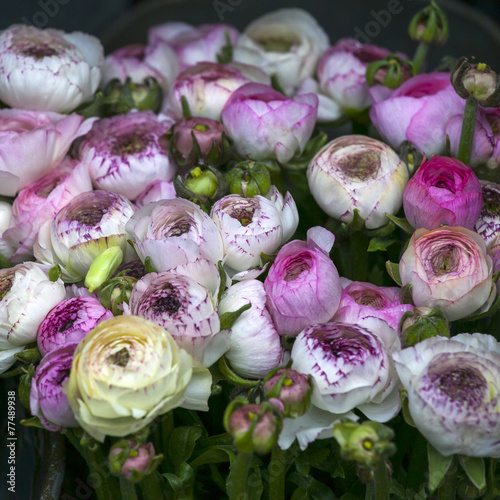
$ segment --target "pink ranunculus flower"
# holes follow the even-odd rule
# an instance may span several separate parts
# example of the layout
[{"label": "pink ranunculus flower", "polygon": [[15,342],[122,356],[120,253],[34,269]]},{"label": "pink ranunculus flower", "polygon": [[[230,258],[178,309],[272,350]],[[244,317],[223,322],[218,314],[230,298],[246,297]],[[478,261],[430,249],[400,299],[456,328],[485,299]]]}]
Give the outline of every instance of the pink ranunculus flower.
[{"label": "pink ranunculus flower", "polygon": [[29,260],[33,255],[33,246],[40,227],[45,221],[53,219],[57,213],[61,209],[78,194],[93,190],[87,166],[82,163],[67,157],[54,169],[50,171],[41,178],[20,191],[13,204],[12,215],[10,226],[3,234],[3,238],[16,249],[12,262],[19,262]]},{"label": "pink ranunculus flower", "polygon": [[122,250],[125,260],[131,260],[132,252],[127,242],[126,224],[133,214],[135,210],[131,202],[117,193],[96,190],[79,194],[59,211],[53,220],[48,220],[42,224],[39,230],[37,239],[34,245],[34,255],[37,260],[51,266],[59,265],[65,282],[77,282],[84,279],[94,259],[107,249],[111,247],[118,247]]},{"label": "pink ranunculus flower", "polygon": [[157,115],[151,111],[138,111],[134,110],[124,115],[116,115],[110,118],[102,119],[95,122],[91,130],[79,145],[78,152],[79,159],[87,165],[95,188],[114,192],[133,200],[152,182],[156,180],[170,181],[174,177],[177,167],[169,156],[166,140],[164,136],[173,123],[171,119],[165,115]]},{"label": "pink ranunculus flower", "polygon": [[157,272],[172,271],[191,277],[206,287],[213,293],[217,291],[220,281],[217,265],[219,261],[224,261],[225,255],[222,237],[216,223],[199,206],[188,200],[180,198],[149,203],[137,211],[127,224],[127,232],[134,243],[134,247],[138,255],[143,261],[149,256],[153,267]]},{"label": "pink ranunculus flower", "polygon": [[100,67],[102,63],[104,51],[100,41],[91,35],[80,32],[67,33],[52,29],[43,30],[36,27],[18,24],[10,27],[0,33],[0,100],[12,107],[32,110],[62,112],[72,111],[81,104],[91,99],[98,87],[101,76]]},{"label": "pink ranunculus flower", "polygon": [[149,29],[148,36],[149,43],[156,43],[160,42],[166,44],[171,47],[176,55],[179,62],[181,71],[200,62],[218,62],[218,58],[223,48],[229,43],[234,46],[239,36],[238,30],[233,26],[226,24],[203,24],[196,27],[186,23],[180,22],[168,22],[163,24],[157,25]]},{"label": "pink ranunculus flower", "polygon": [[250,23],[238,40],[233,52],[233,60],[242,62],[260,67],[269,75],[276,75],[279,84],[284,90],[287,95],[292,95],[304,79],[313,76],[320,56],[327,48],[329,44],[329,39],[327,34],[312,15],[306,11],[298,8],[284,8],[266,14]]},{"label": "pink ranunculus flower", "polygon": [[0,195],[7,196],[15,196],[18,191],[26,187],[40,178],[61,162],[66,155],[74,139],[87,133],[91,126],[93,120],[84,120],[80,115],[74,114],[66,115],[50,112],[32,111],[17,109],[1,109],[0,114]]},{"label": "pink ranunculus flower", "polygon": [[142,84],[147,77],[153,77],[164,91],[168,91],[178,73],[178,63],[174,52],[168,45],[161,43],[154,43],[156,44],[144,45],[136,44],[123,47],[113,52],[107,56],[102,67],[102,72],[101,87],[105,87],[111,80],[116,79],[123,83],[130,77],[132,83]]},{"label": "pink ranunculus flower", "polygon": [[177,273],[165,271],[160,273],[148,273],[137,282],[130,297],[129,304],[125,308],[126,314],[144,317],[162,327],[170,333],[179,347],[185,349],[193,358],[197,362],[206,367],[210,366],[218,360],[227,350],[229,346],[229,330],[220,331],[220,321],[217,312],[217,302],[215,297],[203,286],[190,277],[181,275]]},{"label": "pink ranunculus flower", "polygon": [[29,401],[31,413],[39,418],[45,428],[51,431],[58,431],[68,427],[78,427],[79,425],[70,407],[67,396],[63,389],[63,385],[69,378],[75,349],[78,343],[74,342],[62,345],[44,355],[36,369],[35,374],[31,382]]},{"label": "pink ranunculus flower", "polygon": [[422,228],[415,231],[400,260],[399,269],[402,286],[411,285],[411,293],[415,306],[440,307],[449,321],[465,318],[470,315],[486,311],[496,297],[496,290],[492,279],[493,269],[492,259],[487,254],[484,239],[477,233],[462,227],[445,226],[429,231]]},{"label": "pink ranunculus flower", "polygon": [[347,224],[353,220],[356,209],[368,228],[373,229],[386,225],[388,221],[386,213],[394,215],[401,207],[404,187],[409,177],[408,168],[395,151],[385,143],[366,136],[358,135],[349,135],[339,137],[326,144],[311,161],[307,169],[307,177],[311,194],[325,213]]},{"label": "pink ranunculus flower", "polygon": [[390,50],[373,45],[364,45],[352,38],[346,38],[340,40],[324,52],[318,64],[317,74],[319,83],[319,91],[332,99],[346,114],[359,112],[368,108],[372,104],[366,79],[366,70],[369,63],[383,59],[390,54]]},{"label": "pink ranunculus flower", "polygon": [[252,81],[269,85],[271,82],[270,77],[257,67],[234,62],[225,64],[202,62],[187,69],[178,75],[164,103],[164,109],[170,108],[177,117],[183,117],[182,98],[186,100],[191,116],[209,118],[215,120],[220,120],[222,109],[234,91],[243,85]]},{"label": "pink ranunculus flower", "polygon": [[434,229],[440,227],[443,223],[450,226],[462,226],[472,230],[480,214],[483,203],[481,186],[477,177],[471,168],[455,158],[434,155],[428,160],[424,160],[411,179],[407,183],[403,192],[403,205],[406,218],[414,228]]},{"label": "pink ranunculus flower", "polygon": [[420,151],[430,157],[433,154],[444,154],[446,145],[446,126],[451,117],[457,114],[463,114],[465,100],[459,97],[450,82],[450,74],[437,72],[418,75],[409,79],[387,97],[387,87],[373,86],[370,91],[372,99],[372,107],[370,111],[370,119],[383,139],[397,150],[404,141],[409,141]]},{"label": "pink ranunculus flower", "polygon": [[313,384],[311,403],[316,407],[334,414],[341,414],[357,408],[365,414],[369,419],[380,422],[386,422],[395,416],[400,410],[399,381],[390,355],[398,350],[398,346],[393,337],[384,338],[361,326],[337,322],[328,322],[307,327],[296,337],[292,350],[292,369],[312,376]]},{"label": "pink ranunculus flower", "polygon": [[231,327],[230,346],[225,356],[236,373],[244,377],[255,378],[264,378],[270,370],[282,364],[283,354],[280,337],[266,307],[266,294],[262,282],[255,279],[247,279],[232,285],[224,293],[220,301],[218,310],[220,314],[236,311],[247,304],[251,304],[250,308],[242,313]]},{"label": "pink ranunculus flower", "polygon": [[135,205],[139,208],[141,208],[149,203],[159,201],[165,199],[172,199],[176,198],[176,191],[173,182],[169,181],[155,180],[148,185],[136,198],[134,201]]},{"label": "pink ranunculus flower", "polygon": [[267,305],[279,334],[294,337],[302,330],[312,324],[325,322],[330,320],[337,310],[341,299],[342,289],[338,272],[329,255],[335,239],[334,235],[320,226],[308,230],[307,241],[295,240],[282,247],[270,269],[264,283],[264,287],[267,295]]},{"label": "pink ranunculus flower", "polygon": [[212,207],[211,216],[221,233],[223,238],[226,257],[225,264],[234,271],[245,271],[260,264],[260,253],[271,254],[294,234],[298,224],[298,213],[294,200],[288,192],[284,198],[274,186],[268,197],[257,195],[248,199],[237,194],[227,195],[216,202]]},{"label": "pink ranunculus flower", "polygon": [[317,96],[313,94],[303,94],[290,99],[267,85],[255,83],[249,83],[241,87],[232,94],[222,111],[222,120],[229,136],[233,140],[236,151],[242,156],[250,157],[256,160],[275,159],[284,164],[303,151],[313,131],[316,121],[318,102]]},{"label": "pink ranunculus flower", "polygon": [[69,343],[77,343],[91,330],[100,322],[113,317],[112,312],[104,307],[95,296],[76,296],[71,298],[63,300],[49,312],[38,328],[37,339],[37,344],[40,351],[43,356],[52,351]]}]

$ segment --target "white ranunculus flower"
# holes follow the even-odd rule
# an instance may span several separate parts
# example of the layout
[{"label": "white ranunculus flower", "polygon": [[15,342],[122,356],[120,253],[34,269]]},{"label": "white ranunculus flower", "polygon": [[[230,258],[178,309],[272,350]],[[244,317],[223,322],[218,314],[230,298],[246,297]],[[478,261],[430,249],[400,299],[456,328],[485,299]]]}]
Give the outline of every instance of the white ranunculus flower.
[{"label": "white ranunculus flower", "polygon": [[324,146],[311,161],[307,169],[307,178],[311,193],[322,210],[330,216],[346,223],[352,222],[356,208],[367,228],[372,230],[389,223],[385,213],[394,215],[402,205],[404,188],[409,177],[407,166],[391,148],[382,142],[363,135],[347,135],[335,139]]},{"label": "white ranunculus flower", "polygon": [[98,88],[101,76],[100,68],[104,55],[103,47],[98,39],[90,35],[80,32],[67,33],[52,29],[42,30],[31,26],[14,25],[0,33],[0,100],[14,108],[42,111],[69,112],[90,99]]},{"label": "white ranunculus flower", "polygon": [[233,312],[250,303],[251,307],[242,313],[231,328],[230,346],[226,356],[235,372],[244,377],[255,378],[264,378],[270,370],[280,365],[282,360],[283,352],[280,339],[266,306],[266,296],[262,282],[254,279],[248,279],[232,285],[223,295],[219,304],[219,314]]},{"label": "white ranunculus flower", "polygon": [[211,216],[219,228],[224,241],[226,256],[225,264],[234,271],[244,271],[259,265],[261,253],[271,254],[290,238],[296,230],[298,223],[298,212],[293,198],[288,192],[284,198],[274,186],[265,198],[259,195],[249,198],[245,198],[236,194],[226,196],[217,201],[212,207]]},{"label": "white ranunculus flower", "polygon": [[35,257],[40,261],[51,266],[58,264],[61,268],[63,277],[66,282],[76,282],[84,279],[94,259],[109,247],[120,247],[124,255],[132,256],[127,241],[125,225],[134,213],[134,206],[124,197],[115,193],[96,190],[79,194],[59,211],[53,220],[49,220],[43,223],[39,230],[38,236],[33,249]]},{"label": "white ranunculus flower", "polygon": [[51,281],[48,276],[48,267],[35,262],[26,262],[10,268],[0,270],[0,350],[7,350],[25,345],[36,340],[37,329],[50,310],[65,298],[66,292],[63,280]]},{"label": "white ranunculus flower", "polygon": [[4,239],[3,234],[9,227],[11,222],[12,212],[13,208],[11,203],[4,201],[0,201],[0,253],[4,258],[9,258],[15,253],[15,249],[11,243]]},{"label": "white ranunculus flower", "polygon": [[303,330],[296,338],[291,354],[293,360],[292,368],[301,373],[310,374],[313,380],[312,405],[335,414],[345,413],[357,408],[365,414],[369,419],[380,422],[386,422],[395,416],[400,410],[399,384],[390,353],[398,349],[401,345],[392,335],[382,338],[360,326],[337,322],[311,325]]},{"label": "white ranunculus flower", "polygon": [[123,436],[136,432],[150,424],[154,418],[167,412],[183,403],[184,393],[190,381],[193,372],[191,356],[184,350],[179,348],[169,333],[155,323],[136,316],[117,316],[101,323],[80,342],[75,352],[67,389],[69,402],[79,424],[95,439],[103,443],[105,436]]},{"label": "white ranunculus flower", "polygon": [[444,456],[455,454],[478,457],[500,457],[500,413],[499,409],[500,393],[500,343],[492,336],[479,333],[472,334],[460,334],[448,339],[440,336],[430,338],[418,343],[414,346],[393,354],[396,368],[403,385],[408,393],[409,411],[416,426],[428,441]]},{"label": "white ranunculus flower", "polygon": [[254,65],[262,69],[269,75],[276,75],[279,83],[287,94],[291,94],[301,83],[304,79],[314,75],[319,58],[329,45],[329,39],[327,34],[312,16],[304,10],[296,8],[286,8],[269,13],[253,21],[240,36],[233,50],[233,60]]}]

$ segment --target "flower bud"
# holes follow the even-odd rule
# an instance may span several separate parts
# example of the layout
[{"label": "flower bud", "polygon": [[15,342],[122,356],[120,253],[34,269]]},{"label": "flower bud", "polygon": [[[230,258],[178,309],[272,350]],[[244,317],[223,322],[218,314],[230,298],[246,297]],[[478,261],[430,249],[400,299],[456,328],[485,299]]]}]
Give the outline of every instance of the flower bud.
[{"label": "flower bud", "polygon": [[342,423],[336,424],[333,429],[333,435],[339,444],[341,449],[341,454],[344,459],[353,460],[364,467],[371,468],[375,468],[379,461],[395,453],[396,447],[391,441],[394,437],[394,431],[388,427],[377,422],[367,421],[360,423],[348,421]]},{"label": "flower bud", "polygon": [[410,22],[409,30],[409,34],[412,39],[416,41],[439,46],[444,44],[447,40],[448,36],[448,26],[447,17],[444,11],[438,6],[434,0],[431,0],[430,5],[417,12]]},{"label": "flower bud", "polygon": [[97,288],[113,274],[121,263],[123,259],[123,252],[120,247],[115,246],[107,248],[93,260],[87,273],[85,279],[85,285],[91,293]]},{"label": "flower bud", "polygon": [[154,471],[162,459],[162,455],[155,455],[155,450],[152,442],[141,444],[134,440],[126,440],[124,439],[117,442],[111,449],[109,455],[109,462],[112,473],[118,476],[123,476],[129,481],[135,483],[141,481],[144,476]]},{"label": "flower bud", "polygon": [[98,293],[101,304],[112,312],[115,316],[123,314],[122,304],[125,303],[128,305],[131,293],[137,281],[137,279],[131,276],[122,275],[106,280],[99,288]]},{"label": "flower bud", "polygon": [[282,426],[281,418],[273,412],[272,406],[268,403],[264,403],[260,405],[254,404],[247,404],[244,398],[236,398],[227,408],[224,417],[224,425],[227,431],[233,437],[235,445],[240,452],[249,453],[254,452],[263,455],[268,453],[272,448],[276,442]]},{"label": "flower bud", "polygon": [[162,99],[162,91],[156,79],[152,77],[147,77],[140,83],[133,83],[129,77],[124,84],[116,79],[110,81],[106,87],[105,93],[106,97],[106,115],[125,114],[134,109],[141,111],[148,110],[155,112],[159,111]]},{"label": "flower bud", "polygon": [[456,64],[451,75],[451,82],[458,95],[464,99],[474,98],[481,106],[495,108],[500,106],[500,76],[484,63],[473,64],[474,57],[462,57]]},{"label": "flower bud", "polygon": [[307,410],[310,404],[311,388],[308,378],[304,375],[294,370],[288,369],[277,369],[269,373],[264,382],[263,390],[266,398],[276,398],[283,404],[283,417],[295,417],[303,415]]},{"label": "flower bud", "polygon": [[170,142],[170,154],[177,164],[181,167],[190,168],[200,163],[201,160],[212,165],[218,165],[224,162],[227,156],[230,145],[224,125],[218,121],[207,118],[199,117],[184,118],[175,123],[167,134],[167,138]]},{"label": "flower bud", "polygon": [[270,189],[271,185],[271,178],[267,167],[262,163],[250,161],[245,161],[237,164],[229,171],[226,178],[229,188],[230,194],[239,194],[244,197],[252,197],[256,195],[266,196]]},{"label": "flower bud", "polygon": [[401,333],[403,342],[405,346],[412,346],[425,339],[436,336],[450,337],[448,322],[441,308],[419,307],[415,307],[413,311],[409,311],[404,314],[401,320]]},{"label": "flower bud", "polygon": [[366,79],[369,86],[380,84],[392,89],[396,89],[405,81],[415,74],[415,70],[412,62],[406,59],[403,59],[396,54],[390,54],[384,58],[384,59],[370,63],[367,67],[366,72]]}]

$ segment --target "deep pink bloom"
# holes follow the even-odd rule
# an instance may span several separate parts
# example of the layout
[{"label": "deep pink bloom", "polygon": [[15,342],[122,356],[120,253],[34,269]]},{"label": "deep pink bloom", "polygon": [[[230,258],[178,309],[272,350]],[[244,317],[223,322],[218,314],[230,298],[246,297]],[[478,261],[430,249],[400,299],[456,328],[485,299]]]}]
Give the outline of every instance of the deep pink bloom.
[{"label": "deep pink bloom", "polygon": [[337,310],[340,300],[342,290],[337,269],[329,256],[334,240],[334,235],[322,227],[315,227],[308,230],[307,242],[295,240],[282,247],[269,271],[263,286],[267,294],[267,305],[279,334],[294,337],[306,327],[315,323],[322,323],[328,321]]},{"label": "deep pink bloom", "polygon": [[440,227],[443,223],[450,226],[461,226],[472,230],[480,214],[483,202],[481,186],[477,177],[471,168],[454,158],[433,155],[429,160],[423,162],[406,185],[403,194],[403,205],[406,217],[414,228],[434,229]]},{"label": "deep pink bloom", "polygon": [[387,87],[377,86],[370,88],[372,100],[372,107],[370,111],[370,119],[383,139],[396,149],[406,140],[411,142],[418,150],[429,156],[433,154],[441,154],[445,151],[446,141],[446,127],[450,118],[457,114],[463,114],[465,100],[458,96],[451,84],[449,73],[436,73],[418,75],[409,79],[387,97],[388,91]]}]

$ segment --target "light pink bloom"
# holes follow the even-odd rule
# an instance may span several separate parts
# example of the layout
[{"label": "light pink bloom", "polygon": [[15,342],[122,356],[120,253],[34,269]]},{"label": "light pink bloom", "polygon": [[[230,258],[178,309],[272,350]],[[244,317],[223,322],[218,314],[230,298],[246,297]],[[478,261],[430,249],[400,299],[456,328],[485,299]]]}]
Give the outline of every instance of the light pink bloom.
[{"label": "light pink bloom", "polygon": [[88,120],[84,122],[82,117],[76,114],[64,115],[50,112],[30,111],[15,109],[1,109],[0,114],[0,195],[13,196],[19,191],[37,180],[62,161],[69,149],[74,139],[88,132],[93,120]]},{"label": "light pink bloom", "polygon": [[32,26],[14,25],[0,33],[0,100],[12,107],[32,110],[62,112],[69,112],[90,99],[97,89],[101,76],[100,68],[103,58],[103,47],[97,38],[81,32],[66,33],[62,31],[50,29],[42,30]]},{"label": "light pink bloom", "polygon": [[311,136],[316,122],[318,99],[314,94],[303,94],[289,99],[279,92],[264,84],[249,83],[239,88],[231,95],[222,112],[222,120],[229,136],[233,140],[236,151],[242,156],[246,156],[256,160],[275,159],[284,164],[302,152]]},{"label": "light pink bloom", "polygon": [[235,44],[239,35],[238,31],[235,27],[225,24],[203,24],[196,27],[186,23],[178,22],[167,22],[167,23],[155,26],[149,29],[148,36],[149,43],[156,43],[160,42],[166,44],[172,48],[176,55],[179,62],[181,71],[200,62],[218,62],[218,56],[229,41],[231,45]]},{"label": "light pink bloom", "polygon": [[165,199],[172,199],[176,198],[176,193],[174,185],[172,181],[167,181],[155,180],[148,185],[136,198],[134,202],[137,207],[141,208],[149,203],[159,201]]},{"label": "light pink bloom", "polygon": [[12,261],[20,262],[33,257],[33,246],[40,227],[45,221],[53,219],[59,210],[80,193],[92,190],[92,185],[86,165],[70,158],[65,158],[62,163],[41,178],[20,191],[13,204],[12,217],[9,228],[5,232],[3,236],[16,250]]}]

